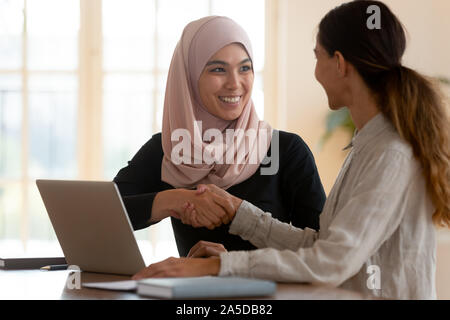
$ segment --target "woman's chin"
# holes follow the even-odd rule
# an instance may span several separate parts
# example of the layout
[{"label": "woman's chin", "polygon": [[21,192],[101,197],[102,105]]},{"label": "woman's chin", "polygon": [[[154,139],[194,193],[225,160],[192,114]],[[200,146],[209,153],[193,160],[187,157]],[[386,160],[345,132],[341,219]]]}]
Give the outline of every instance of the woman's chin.
[{"label": "woman's chin", "polygon": [[221,117],[220,118],[224,120],[230,121],[237,120],[235,119],[239,118],[240,114],[238,114],[232,113],[234,114],[226,113],[228,114],[221,115]]},{"label": "woman's chin", "polygon": [[243,108],[237,107],[230,110],[228,107],[227,110],[222,109],[219,115],[220,118],[224,120],[230,121],[235,120],[241,115]]},{"label": "woman's chin", "polygon": [[337,104],[330,102],[329,103],[329,109],[334,110],[332,111],[336,111],[344,107],[346,107],[340,104]]}]

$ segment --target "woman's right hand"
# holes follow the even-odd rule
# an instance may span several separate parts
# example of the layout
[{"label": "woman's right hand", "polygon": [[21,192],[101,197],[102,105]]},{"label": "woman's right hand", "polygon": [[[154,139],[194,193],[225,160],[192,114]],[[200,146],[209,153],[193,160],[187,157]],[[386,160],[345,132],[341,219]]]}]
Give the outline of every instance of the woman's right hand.
[{"label": "woman's right hand", "polygon": [[[158,222],[170,216],[181,220],[184,224],[188,224],[194,227],[205,227],[211,230],[219,226],[223,223],[229,223],[228,213],[227,215],[228,204],[222,198],[210,191],[206,191],[199,196],[196,190],[189,190],[180,188],[163,191],[157,194],[153,202],[151,217],[150,222]],[[186,208],[188,203],[195,207],[194,214]]]},{"label": "woman's right hand", "polygon": [[199,241],[191,248],[187,256],[189,258],[199,258],[206,257],[206,258],[214,256],[220,256],[220,253],[225,252],[227,252],[226,248],[221,244],[219,243],[210,242],[206,241]]},{"label": "woman's right hand", "polygon": [[[206,227],[211,230],[221,225],[222,224],[229,224],[234,217],[238,208],[242,202],[242,200],[230,194],[226,191],[214,185],[206,185],[200,184],[194,192],[194,197],[185,203],[181,212],[173,212],[172,216],[173,216],[179,219],[185,224],[195,227]],[[192,193],[189,194],[192,198]]]},{"label": "woman's right hand", "polygon": [[194,227],[206,227],[211,230],[223,224],[228,224],[230,221],[230,214],[231,206],[224,198],[208,189],[200,194],[195,190],[189,191],[185,198],[188,200],[184,204],[181,212],[177,212],[178,217],[184,224],[188,224]]}]

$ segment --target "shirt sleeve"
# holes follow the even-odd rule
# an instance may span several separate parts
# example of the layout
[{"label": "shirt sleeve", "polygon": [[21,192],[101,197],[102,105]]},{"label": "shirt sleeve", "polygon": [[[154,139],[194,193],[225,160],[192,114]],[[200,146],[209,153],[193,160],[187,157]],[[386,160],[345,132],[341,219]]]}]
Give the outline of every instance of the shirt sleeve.
[{"label": "shirt sleeve", "polygon": [[170,188],[170,186],[164,187],[161,181],[161,163],[163,154],[161,144],[161,139],[159,134],[155,134],[146,144],[144,144],[128,164],[128,165],[120,170],[114,179],[114,181],[118,187],[132,225],[135,231],[152,225],[149,221],[151,217],[151,213],[154,199],[157,193],[166,189]]},{"label": "shirt sleeve", "polygon": [[318,234],[315,230],[308,228],[302,229],[294,227],[291,224],[283,223],[276,219],[272,218],[271,214],[267,213],[250,203],[244,200],[241,204],[230,226],[229,233],[241,236],[244,240],[248,240],[258,248],[263,248],[270,247],[278,249],[286,249],[295,250],[301,247],[311,246],[314,242]]},{"label": "shirt sleeve", "polygon": [[[399,152],[393,151],[383,153],[379,157],[369,160],[363,171],[358,173],[362,177],[352,189],[352,193],[335,215],[325,234],[323,229],[312,246],[305,248],[292,249],[289,244],[282,248],[268,248],[251,251],[224,252],[220,255],[221,261],[220,276],[236,275],[265,278],[277,281],[294,282],[323,283],[338,286],[358,272],[364,264],[397,229],[404,214],[404,202],[414,195],[410,194],[409,190],[414,190],[414,181],[418,181],[417,170],[413,170],[410,159]],[[284,231],[283,239],[302,236],[296,229],[290,229],[286,227]],[[247,234],[245,227],[234,229],[241,234]],[[268,232],[263,228],[255,228],[256,232]],[[253,233],[252,238],[265,237]]]}]

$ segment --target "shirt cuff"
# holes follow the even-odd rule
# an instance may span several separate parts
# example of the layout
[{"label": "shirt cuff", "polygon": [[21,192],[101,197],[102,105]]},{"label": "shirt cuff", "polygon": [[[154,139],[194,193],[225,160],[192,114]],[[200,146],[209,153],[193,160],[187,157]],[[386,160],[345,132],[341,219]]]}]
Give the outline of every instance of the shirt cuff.
[{"label": "shirt cuff", "polygon": [[260,219],[264,212],[260,209],[247,201],[243,200],[240,206],[237,211],[235,216],[230,226],[229,231],[230,234],[239,235],[247,239],[251,238],[256,228],[257,223]]},{"label": "shirt cuff", "polygon": [[250,258],[249,256],[250,252],[246,251],[232,251],[230,252],[221,252],[220,257],[221,262],[220,265],[219,276],[237,276],[250,277],[250,268],[249,264]]}]

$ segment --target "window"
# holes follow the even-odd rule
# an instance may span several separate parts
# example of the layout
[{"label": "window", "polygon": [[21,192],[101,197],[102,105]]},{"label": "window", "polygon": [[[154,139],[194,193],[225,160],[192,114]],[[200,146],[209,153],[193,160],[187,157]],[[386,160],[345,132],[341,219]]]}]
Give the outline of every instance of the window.
[{"label": "window", "polygon": [[[248,32],[253,44],[255,76],[253,98],[261,119],[264,108],[262,78],[264,63],[264,42],[265,0],[198,0],[194,1],[166,0],[0,0],[0,251],[33,250],[56,244],[56,238],[34,181],[39,178],[112,180],[115,175],[153,134],[160,131],[166,78],[173,51],[185,25],[189,22],[207,15],[224,15],[235,19]],[[177,253],[169,220],[135,233],[147,254],[163,258]]]},{"label": "window", "polygon": [[40,1],[2,0],[0,4],[0,170],[0,239],[10,239],[13,245],[7,248],[17,251],[17,240],[21,240],[22,247],[33,250],[33,243],[28,239],[43,240],[56,240],[43,205],[34,183],[37,177],[72,178],[77,178],[76,148],[76,137],[78,82],[77,34],[79,27],[79,4],[73,0],[44,0]]}]

